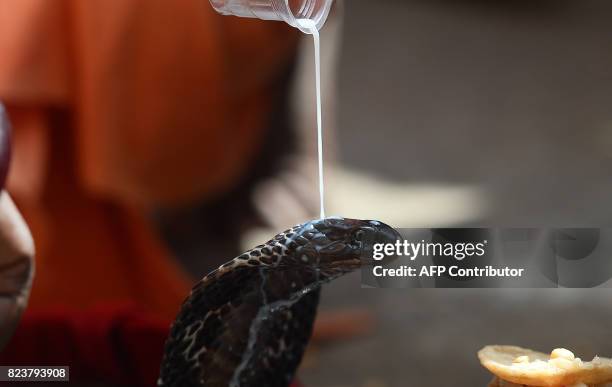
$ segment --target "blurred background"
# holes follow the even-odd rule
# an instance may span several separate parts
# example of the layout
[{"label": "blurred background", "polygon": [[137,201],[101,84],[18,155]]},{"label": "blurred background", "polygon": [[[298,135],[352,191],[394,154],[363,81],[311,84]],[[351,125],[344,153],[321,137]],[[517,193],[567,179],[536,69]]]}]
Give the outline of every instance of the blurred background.
[{"label": "blurred background", "polygon": [[[376,183],[346,186],[345,181],[330,178],[328,185],[332,213],[380,218],[402,227],[431,225],[474,226],[610,226],[612,217],[612,113],[609,102],[612,98],[611,3],[604,1],[353,1],[345,2],[337,97],[337,156],[351,183],[355,173],[376,179]],[[359,273],[333,283],[324,291],[323,311],[362,305],[373,311],[377,323],[371,334],[342,344],[318,347],[313,365],[300,373],[308,386],[485,386],[490,375],[477,364],[476,351],[486,344],[516,344],[547,352],[558,346],[570,347],[584,359],[612,351],[608,328],[612,322],[609,291],[605,289],[513,290],[479,289],[360,289]]]},{"label": "blurred background", "polygon": [[[0,96],[14,125],[14,159],[8,186],[31,228],[38,246],[37,271],[26,327],[40,325],[37,312],[60,308],[86,313],[98,304],[129,302],[168,324],[191,285],[206,272],[289,226],[317,216],[316,145],[312,40],[281,24],[217,16],[206,1],[95,2],[63,1],[60,6],[44,0],[8,0],[0,8]],[[612,5],[609,1],[487,0],[352,0],[339,3],[322,31],[327,213],[351,217],[378,219],[397,227],[546,226],[609,227],[612,219],[612,108]],[[486,344],[516,344],[547,352],[563,345],[581,356],[612,355],[610,293],[604,289],[492,290],[451,289],[405,290],[361,289],[359,272],[338,280],[325,289],[315,338],[298,376],[306,387],[484,386],[490,378],[477,362],[476,351]]]}]

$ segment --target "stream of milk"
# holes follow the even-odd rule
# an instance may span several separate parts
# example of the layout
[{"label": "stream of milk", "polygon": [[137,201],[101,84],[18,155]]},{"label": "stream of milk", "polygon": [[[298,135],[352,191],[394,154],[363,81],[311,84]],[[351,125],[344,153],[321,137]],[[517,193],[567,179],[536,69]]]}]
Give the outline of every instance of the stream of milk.
[{"label": "stream of milk", "polygon": [[320,37],[319,32],[314,21],[310,19],[298,19],[297,21],[300,25],[302,27],[308,30],[313,37],[314,43],[315,77],[316,101],[317,129],[318,157],[318,169],[319,189],[320,211],[320,218],[325,218],[324,187],[323,158],[322,114],[321,91],[320,51]]}]

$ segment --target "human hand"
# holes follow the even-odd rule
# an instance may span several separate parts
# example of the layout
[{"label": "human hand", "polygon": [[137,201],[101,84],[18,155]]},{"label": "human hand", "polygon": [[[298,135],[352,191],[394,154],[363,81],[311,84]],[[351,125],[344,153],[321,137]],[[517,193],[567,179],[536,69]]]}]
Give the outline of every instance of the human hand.
[{"label": "human hand", "polygon": [[10,143],[8,122],[1,104],[0,107],[0,190],[0,250],[0,351],[10,338],[17,324],[22,313],[26,306],[32,281],[34,268],[34,243],[26,224],[7,192],[3,190],[10,157]]}]

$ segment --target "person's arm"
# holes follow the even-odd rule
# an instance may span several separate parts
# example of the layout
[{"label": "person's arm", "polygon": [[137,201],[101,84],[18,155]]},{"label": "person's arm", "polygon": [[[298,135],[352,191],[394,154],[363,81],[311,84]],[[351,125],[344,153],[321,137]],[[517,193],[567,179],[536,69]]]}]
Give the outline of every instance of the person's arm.
[{"label": "person's arm", "polygon": [[10,155],[9,129],[2,105],[0,105],[0,165],[0,223],[0,351],[5,346],[12,334],[27,303],[34,270],[34,244],[28,227],[8,194],[3,188]]}]

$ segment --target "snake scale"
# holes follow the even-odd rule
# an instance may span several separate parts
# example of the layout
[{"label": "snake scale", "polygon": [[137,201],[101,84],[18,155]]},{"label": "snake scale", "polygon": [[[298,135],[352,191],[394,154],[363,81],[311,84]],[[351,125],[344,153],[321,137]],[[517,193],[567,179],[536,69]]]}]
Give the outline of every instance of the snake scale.
[{"label": "snake scale", "polygon": [[197,386],[224,387],[284,387],[291,383],[311,335],[318,305],[321,285],[372,261],[372,244],[394,242],[400,237],[394,229],[380,222],[339,218],[326,218],[298,225],[230,261],[206,276],[197,284],[183,304],[167,340],[158,385],[164,387],[193,387]]}]

